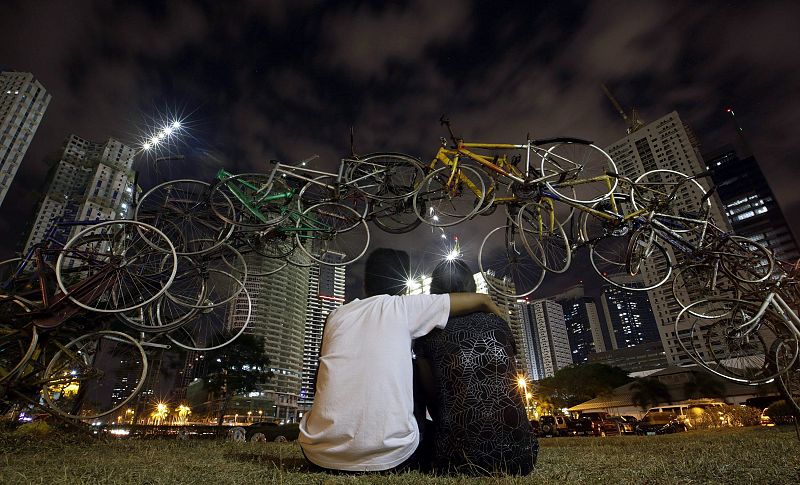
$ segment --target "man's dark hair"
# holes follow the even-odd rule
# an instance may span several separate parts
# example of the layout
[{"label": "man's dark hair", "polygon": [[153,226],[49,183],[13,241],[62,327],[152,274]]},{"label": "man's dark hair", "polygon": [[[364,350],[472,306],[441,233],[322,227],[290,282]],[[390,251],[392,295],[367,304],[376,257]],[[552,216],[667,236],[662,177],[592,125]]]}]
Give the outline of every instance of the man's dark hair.
[{"label": "man's dark hair", "polygon": [[473,275],[468,266],[463,260],[457,259],[450,261],[443,261],[439,263],[433,271],[430,292],[432,294],[440,294],[460,292],[476,292],[476,286]]},{"label": "man's dark hair", "polygon": [[410,259],[408,254],[404,251],[387,248],[376,248],[366,259],[364,282],[365,292],[368,297],[378,295],[399,295],[404,293],[410,272]]}]

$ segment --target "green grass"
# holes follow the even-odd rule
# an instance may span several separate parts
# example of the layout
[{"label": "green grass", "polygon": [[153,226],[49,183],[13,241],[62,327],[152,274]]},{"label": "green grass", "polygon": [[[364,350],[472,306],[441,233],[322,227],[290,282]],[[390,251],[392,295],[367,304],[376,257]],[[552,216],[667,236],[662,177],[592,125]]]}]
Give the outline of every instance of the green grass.
[{"label": "green grass", "polygon": [[428,484],[492,483],[505,484],[528,483],[767,483],[800,483],[800,443],[793,427],[775,428],[747,428],[692,432],[659,437],[560,438],[542,439],[537,470],[529,477],[498,477],[470,479],[463,477],[432,477],[414,473],[387,475],[334,476],[308,472],[297,443],[230,443],[218,441],[136,440],[103,441],[51,434],[43,438],[23,437],[0,432],[0,483],[17,484],[133,483],[148,484],[194,483],[203,485],[284,483],[291,484]]}]

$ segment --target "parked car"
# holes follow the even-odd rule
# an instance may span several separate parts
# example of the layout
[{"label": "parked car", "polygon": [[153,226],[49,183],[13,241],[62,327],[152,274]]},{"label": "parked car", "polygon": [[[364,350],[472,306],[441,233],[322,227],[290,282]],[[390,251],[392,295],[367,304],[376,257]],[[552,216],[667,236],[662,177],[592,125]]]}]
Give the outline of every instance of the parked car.
[{"label": "parked car", "polygon": [[639,423],[636,428],[636,433],[640,435],[647,435],[668,434],[678,432],[683,432],[687,431],[687,427],[674,412],[648,412]]},{"label": "parked car", "polygon": [[630,422],[622,416],[612,416],[608,419],[618,423],[619,431],[624,434],[633,434],[635,431],[635,423]]},{"label": "parked car", "polygon": [[583,436],[593,435],[594,433],[592,420],[588,418],[578,418],[571,420],[571,434],[576,435],[585,435]]},{"label": "parked car", "polygon": [[620,434],[618,423],[615,421],[609,420],[609,414],[605,412],[587,412],[579,414],[579,420],[584,420],[589,422],[588,426],[591,430],[590,433],[595,436],[603,436],[615,434]]},{"label": "parked car", "polygon": [[566,436],[572,434],[571,427],[571,419],[565,416],[541,416],[539,421],[540,425],[540,436]]},{"label": "parked car", "polygon": [[261,437],[256,435],[263,435],[263,441],[275,441],[279,442],[296,440],[299,435],[299,423],[290,423],[282,425],[272,422],[262,422],[260,423],[254,423],[249,426],[245,427],[246,437],[246,441],[258,441]]}]

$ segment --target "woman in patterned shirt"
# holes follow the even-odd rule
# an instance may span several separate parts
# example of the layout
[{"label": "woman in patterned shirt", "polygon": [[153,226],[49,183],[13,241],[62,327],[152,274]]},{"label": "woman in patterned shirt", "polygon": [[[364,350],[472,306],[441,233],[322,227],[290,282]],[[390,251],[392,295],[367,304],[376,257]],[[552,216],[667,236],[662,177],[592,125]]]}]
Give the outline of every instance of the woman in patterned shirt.
[{"label": "woman in patterned shirt", "polygon": [[[469,315],[450,318],[444,329],[437,329],[415,341],[416,366],[427,409],[432,418],[435,437],[433,467],[437,473],[461,473],[475,475],[502,473],[525,475],[532,471],[538,454],[538,442],[530,427],[518,385],[518,371],[516,363],[514,339],[507,322],[494,315],[486,313],[474,313]],[[432,274],[431,293],[476,292],[476,286],[468,266],[461,260],[440,262]]]}]

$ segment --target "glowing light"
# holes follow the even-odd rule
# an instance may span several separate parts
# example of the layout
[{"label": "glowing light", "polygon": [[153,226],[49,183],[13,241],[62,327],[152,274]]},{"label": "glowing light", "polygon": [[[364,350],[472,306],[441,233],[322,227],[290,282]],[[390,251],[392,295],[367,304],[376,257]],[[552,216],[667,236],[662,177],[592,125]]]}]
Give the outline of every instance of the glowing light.
[{"label": "glowing light", "polygon": [[157,137],[152,137],[150,141],[151,145],[157,145],[159,143],[160,139]]},{"label": "glowing light", "polygon": [[126,429],[111,429],[109,432],[110,434],[115,435],[122,436],[126,436],[130,434],[130,431]]},{"label": "glowing light", "polygon": [[175,129],[179,129],[181,127],[181,123],[178,121],[174,121],[172,124],[172,128]]},{"label": "glowing light", "polygon": [[152,146],[149,142],[145,142],[143,146],[144,150],[149,150]]},{"label": "glowing light", "polygon": [[441,238],[443,239],[447,239],[447,236],[445,234],[441,234]]},{"label": "glowing light", "polygon": [[461,256],[460,252],[454,249],[455,250],[452,250],[447,254],[445,259],[448,261],[452,261],[457,259]]},{"label": "glowing light", "polygon": [[439,217],[437,215],[433,215],[432,218],[432,220],[436,222],[439,221]]}]

